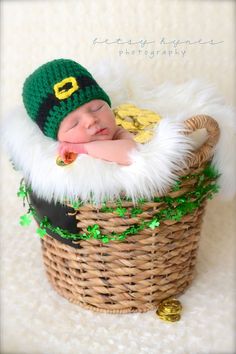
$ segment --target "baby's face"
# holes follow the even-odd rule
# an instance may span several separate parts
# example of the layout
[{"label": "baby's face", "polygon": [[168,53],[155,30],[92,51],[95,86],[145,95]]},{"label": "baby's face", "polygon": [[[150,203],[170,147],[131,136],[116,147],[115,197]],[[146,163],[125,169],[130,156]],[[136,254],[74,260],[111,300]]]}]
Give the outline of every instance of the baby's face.
[{"label": "baby's face", "polygon": [[58,139],[60,142],[77,143],[83,143],[100,140],[111,140],[113,137],[117,128],[114,115],[108,104],[102,100],[97,99],[89,102],[78,108],[67,115],[61,123],[59,128],[58,135]]}]

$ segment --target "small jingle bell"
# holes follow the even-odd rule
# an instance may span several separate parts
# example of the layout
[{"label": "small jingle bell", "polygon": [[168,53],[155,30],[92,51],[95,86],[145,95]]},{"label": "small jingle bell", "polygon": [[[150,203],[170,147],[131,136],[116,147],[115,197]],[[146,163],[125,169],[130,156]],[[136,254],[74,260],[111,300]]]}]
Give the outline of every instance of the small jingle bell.
[{"label": "small jingle bell", "polygon": [[77,154],[72,152],[67,152],[69,153],[66,153],[64,161],[59,155],[56,159],[56,164],[59,166],[65,166],[70,164],[75,161],[78,155]]}]

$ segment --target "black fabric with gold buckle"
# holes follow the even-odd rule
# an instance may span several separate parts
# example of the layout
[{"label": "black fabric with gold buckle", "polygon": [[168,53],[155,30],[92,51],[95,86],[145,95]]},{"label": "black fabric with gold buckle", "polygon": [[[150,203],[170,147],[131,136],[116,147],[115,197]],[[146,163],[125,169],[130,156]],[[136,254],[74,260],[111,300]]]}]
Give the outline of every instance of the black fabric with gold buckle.
[{"label": "black fabric with gold buckle", "polygon": [[[63,100],[64,99],[60,99],[54,94],[48,94],[48,95],[43,101],[39,109],[36,120],[38,125],[42,131],[48,117],[49,111],[55,106],[60,106],[60,105]],[[92,78],[83,76],[84,77],[77,77],[75,78],[79,87],[79,90],[90,86],[97,85],[96,81]],[[61,87],[62,90],[70,90],[72,86],[68,81],[63,87]],[[76,89],[71,95],[72,97],[73,93],[77,91]],[[58,91],[60,91],[60,88],[59,89]]]}]

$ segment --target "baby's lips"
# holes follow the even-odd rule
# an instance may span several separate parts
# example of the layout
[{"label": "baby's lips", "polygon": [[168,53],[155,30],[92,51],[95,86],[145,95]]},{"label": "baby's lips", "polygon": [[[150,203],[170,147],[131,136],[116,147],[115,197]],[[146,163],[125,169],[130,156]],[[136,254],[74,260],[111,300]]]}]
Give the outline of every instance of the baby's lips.
[{"label": "baby's lips", "polygon": [[99,130],[98,130],[95,135],[99,135],[97,134],[102,135],[107,135],[108,133],[108,129],[107,128],[103,128]]}]

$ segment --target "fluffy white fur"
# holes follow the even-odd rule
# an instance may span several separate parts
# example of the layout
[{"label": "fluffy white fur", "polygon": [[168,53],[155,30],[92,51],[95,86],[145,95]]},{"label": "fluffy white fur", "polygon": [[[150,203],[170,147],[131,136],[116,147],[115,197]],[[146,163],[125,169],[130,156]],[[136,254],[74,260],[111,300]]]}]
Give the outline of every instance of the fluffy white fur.
[{"label": "fluffy white fur", "polygon": [[44,136],[39,129],[27,116],[23,107],[18,108],[5,119],[2,125],[3,142],[6,146],[9,154],[25,178],[29,181],[37,195],[49,201],[62,201],[66,198],[73,199],[79,197],[85,201],[89,201],[92,191],[94,203],[99,203],[103,200],[116,198],[122,191],[134,201],[140,197],[151,198],[156,192],[164,193],[177,177],[173,172],[174,168],[183,169],[186,156],[196,145],[196,139],[191,139],[183,134],[184,127],[183,120],[197,114],[208,114],[217,120],[221,129],[221,136],[215,152],[214,163],[222,175],[220,179],[221,194],[228,198],[235,194],[235,134],[236,128],[234,111],[224,103],[223,99],[217,94],[215,88],[210,85],[197,80],[180,85],[169,83],[156,86],[149,79],[128,71],[125,67],[113,68],[107,63],[100,63],[99,67],[90,69],[97,80],[110,96],[114,107],[119,104],[127,102],[133,103],[142,108],[148,108],[161,114],[163,119],[155,131],[155,135],[151,142],[139,146],[139,150],[132,152],[133,165],[123,166],[96,159],[86,155],[82,155],[71,165],[64,167],[57,166],[55,162],[57,154],[58,143]]},{"label": "fluffy white fur", "polygon": [[11,117],[11,124],[4,127],[4,139],[7,143],[10,154],[17,168],[21,170],[26,179],[30,182],[34,191],[40,196],[47,200],[58,200],[62,202],[65,198],[75,198],[79,197],[83,200],[89,200],[92,191],[94,200],[97,204],[106,198],[111,199],[119,195],[122,190],[135,201],[139,197],[151,197],[157,190],[162,193],[172,184],[176,177],[172,172],[176,165],[183,169],[185,156],[191,149],[191,139],[183,135],[184,127],[182,123],[174,123],[166,118],[157,128],[154,139],[145,145],[139,145],[139,150],[132,152],[133,165],[124,166],[83,155],[79,156],[73,164],[65,167],[56,166],[58,143],[44,136],[37,127],[26,115],[23,109],[19,109]]}]

